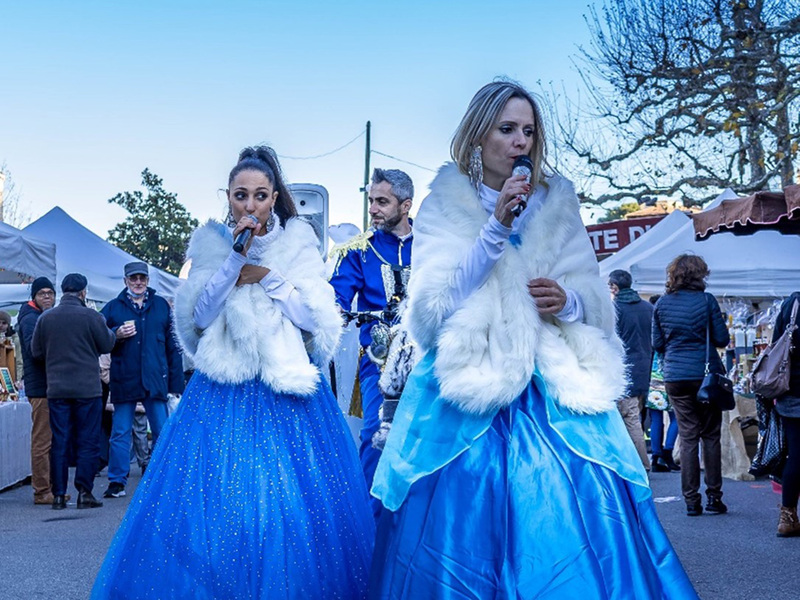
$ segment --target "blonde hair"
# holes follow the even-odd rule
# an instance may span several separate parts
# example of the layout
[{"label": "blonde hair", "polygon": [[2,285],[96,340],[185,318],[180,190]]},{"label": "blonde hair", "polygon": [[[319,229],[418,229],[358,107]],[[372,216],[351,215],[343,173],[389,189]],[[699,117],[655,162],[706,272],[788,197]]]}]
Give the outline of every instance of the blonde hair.
[{"label": "blonde hair", "polygon": [[519,98],[527,101],[531,106],[534,117],[534,140],[529,154],[533,167],[531,181],[540,183],[542,176],[542,169],[546,159],[546,138],[543,119],[539,107],[532,94],[515,81],[499,80],[483,86],[472,99],[454,135],[451,145],[451,156],[463,174],[469,174],[470,159],[476,147],[480,145],[489,132],[510,99]]}]

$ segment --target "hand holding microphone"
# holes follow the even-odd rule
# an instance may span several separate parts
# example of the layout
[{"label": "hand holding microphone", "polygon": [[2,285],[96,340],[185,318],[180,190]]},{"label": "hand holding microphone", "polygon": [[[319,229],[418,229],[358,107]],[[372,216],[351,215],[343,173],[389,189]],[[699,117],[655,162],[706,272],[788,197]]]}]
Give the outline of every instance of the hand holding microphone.
[{"label": "hand holding microphone", "polygon": [[[525,182],[530,184],[533,167],[530,158],[526,155],[520,155],[515,158],[512,171],[512,177],[520,175],[525,176]],[[527,206],[527,196],[518,196],[520,203],[510,210],[515,217],[519,217],[520,215]]]},{"label": "hand holding microphone", "polygon": [[530,181],[532,170],[531,160],[525,155],[515,157],[511,175],[503,184],[495,209],[495,216],[500,223],[507,227],[511,227],[514,219],[520,215],[527,205],[527,198],[531,188]]},{"label": "hand holding microphone", "polygon": [[233,250],[236,252],[242,253],[250,240],[255,230],[259,225],[258,218],[254,215],[246,215],[238,222],[236,229],[243,228],[235,236],[233,246]]}]

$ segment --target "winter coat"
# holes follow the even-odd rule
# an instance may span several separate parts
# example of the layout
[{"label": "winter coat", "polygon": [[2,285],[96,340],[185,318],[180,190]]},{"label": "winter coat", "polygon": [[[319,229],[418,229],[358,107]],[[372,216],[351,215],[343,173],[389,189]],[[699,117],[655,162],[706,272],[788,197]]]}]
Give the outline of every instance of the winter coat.
[{"label": "winter coat", "polygon": [[652,333],[652,344],[655,351],[663,354],[663,376],[665,382],[703,380],[706,360],[706,332],[710,322],[710,346],[708,354],[710,372],[722,373],[726,372],[716,349],[726,347],[729,342],[729,334],[718,303],[712,295],[698,290],[679,290],[661,297],[656,304],[653,316]]},{"label": "winter coat", "polygon": [[[792,338],[794,348],[790,355],[790,387],[788,393],[778,398],[776,404],[777,412],[783,417],[800,418],[800,326],[794,330]],[[795,292],[783,302],[773,330],[773,342],[777,341],[784,332],[790,322],[792,307],[795,300],[800,301],[800,292]],[[800,312],[798,312],[796,325],[800,323]]]},{"label": "winter coat", "polygon": [[24,367],[24,383],[26,396],[30,398],[45,398],[47,394],[47,381],[44,361],[33,357],[31,350],[31,343],[35,327],[42,311],[32,300],[20,306],[17,321],[17,326],[20,342]]},{"label": "winter coat", "polygon": [[182,394],[184,386],[181,352],[172,331],[172,310],[165,299],[157,295],[152,288],[148,288],[148,294],[141,310],[136,307],[124,288],[119,295],[104,306],[101,312],[105,316],[108,326],[114,332],[127,321],[135,321],[136,335],[123,339],[118,339],[111,353],[110,386],[110,398],[113,403],[134,402],[149,398],[166,400],[167,393]]},{"label": "winter coat", "polygon": [[99,363],[99,356],[112,350],[116,336],[107,327],[103,315],[87,307],[79,297],[65,294],[57,306],[42,314],[36,324],[31,344],[32,356],[44,359],[47,373],[47,398],[71,399],[100,398],[102,394]]},{"label": "winter coat", "polygon": [[[539,372],[552,396],[564,407],[580,413],[596,413],[616,409],[615,401],[626,389],[622,345],[614,329],[614,313],[606,283],[600,278],[597,260],[579,214],[579,203],[571,183],[560,176],[550,177],[541,209],[513,236],[485,283],[469,295],[458,308],[451,305],[450,281],[489,218],[468,178],[452,163],[441,168],[415,218],[413,264],[408,293],[408,310],[404,317],[410,333],[423,352],[435,351],[434,369],[443,397],[468,413],[485,413],[510,405],[529,384],[535,371]],[[545,276],[578,293],[584,308],[585,322],[563,322],[552,316],[541,316],[526,286],[529,280]]]},{"label": "winter coat", "polygon": [[212,221],[196,230],[191,239],[187,255],[193,262],[188,279],[177,293],[175,306],[177,331],[184,350],[194,362],[195,368],[214,380],[224,383],[241,383],[258,377],[276,392],[305,396],[314,392],[320,381],[319,365],[327,367],[342,333],[342,319],[336,304],[333,289],[328,283],[316,236],[308,223],[295,218],[288,220],[285,227],[277,226],[265,236],[263,253],[254,259],[257,264],[276,270],[293,285],[312,315],[317,326],[314,332],[301,332],[257,283],[234,287],[227,298],[221,312],[205,330],[198,330],[192,314],[204,287],[230,254],[232,242],[231,232],[223,225]]},{"label": "winter coat", "polygon": [[616,324],[616,330],[625,348],[625,355],[628,372],[629,383],[625,393],[625,397],[646,396],[648,392],[652,367],[652,351],[651,336],[653,307],[648,301],[643,301],[639,295],[629,287],[620,291],[614,302],[617,317]]}]

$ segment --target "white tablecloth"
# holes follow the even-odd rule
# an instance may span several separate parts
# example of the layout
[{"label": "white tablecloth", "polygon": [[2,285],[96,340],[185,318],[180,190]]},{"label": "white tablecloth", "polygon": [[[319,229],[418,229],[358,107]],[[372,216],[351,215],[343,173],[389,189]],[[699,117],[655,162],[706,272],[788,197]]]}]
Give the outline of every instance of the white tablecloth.
[{"label": "white tablecloth", "polygon": [[0,490],[21,481],[31,474],[31,456],[30,458],[32,421],[31,414],[31,405],[25,401],[0,403]]}]

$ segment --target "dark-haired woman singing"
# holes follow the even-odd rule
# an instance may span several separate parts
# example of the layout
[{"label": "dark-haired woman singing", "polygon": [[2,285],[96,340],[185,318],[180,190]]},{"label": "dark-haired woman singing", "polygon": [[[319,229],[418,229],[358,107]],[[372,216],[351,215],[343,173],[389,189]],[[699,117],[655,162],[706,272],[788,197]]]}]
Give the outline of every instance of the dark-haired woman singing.
[{"label": "dark-haired woman singing", "polygon": [[[146,474],[111,545],[91,598],[188,598],[195,599],[362,598],[365,594],[375,528],[356,450],[334,397],[318,366],[328,363],[341,333],[341,321],[311,226],[297,219],[295,207],[272,149],[262,147],[244,149],[229,176],[227,223],[210,222],[194,232],[188,252],[193,267],[176,300],[177,333],[196,368],[177,411],[163,430]],[[253,233],[240,253],[231,249],[234,239],[245,229]]]}]

